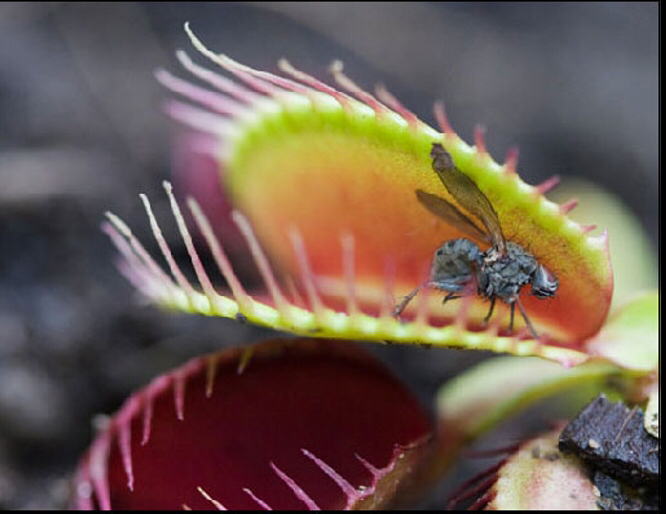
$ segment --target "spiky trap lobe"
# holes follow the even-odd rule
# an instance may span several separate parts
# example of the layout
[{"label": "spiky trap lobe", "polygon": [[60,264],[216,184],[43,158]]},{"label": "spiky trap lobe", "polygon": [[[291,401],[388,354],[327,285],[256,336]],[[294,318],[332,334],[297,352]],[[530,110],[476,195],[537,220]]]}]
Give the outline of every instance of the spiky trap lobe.
[{"label": "spiky trap lobe", "polygon": [[[240,313],[251,321],[302,334],[315,332],[328,337],[450,345],[540,355],[570,363],[585,359],[584,342],[601,328],[610,304],[612,281],[605,237],[589,237],[585,228],[565,218],[566,210],[544,199],[545,187],[524,184],[516,172],[516,152],[510,152],[504,165],[497,164],[486,152],[482,132],[477,130],[475,147],[468,146],[453,132],[439,103],[435,111],[441,133],[424,124],[382,87],[375,96],[362,90],[342,73],[340,64],[332,69],[340,91],[298,70],[284,60],[279,63],[286,77],[255,70],[209,50],[185,27],[198,50],[230,74],[232,79],[196,65],[184,52],[177,53],[182,64],[216,92],[188,84],[162,71],[161,82],[192,103],[170,102],[168,111],[211,143],[210,150],[219,161],[223,181],[237,210],[233,217],[248,241],[270,298],[250,296],[238,282],[214,230],[217,220],[209,220],[193,202],[194,218],[232,291],[229,297],[212,288],[192,246],[188,246],[203,294],[187,284],[175,263],[169,262],[174,280],[166,279],[129,238],[128,274],[146,294],[161,303],[186,310],[233,317]],[[441,143],[463,174],[471,179],[494,206],[507,239],[521,244],[561,281],[557,296],[545,302],[523,293],[521,300],[542,339],[534,342],[520,319],[517,333],[508,334],[508,308],[499,305],[492,324],[482,325],[488,306],[481,297],[442,306],[441,296],[427,291],[405,311],[406,325],[390,317],[400,298],[425,279],[434,250],[443,242],[463,235],[456,227],[436,219],[416,200],[417,189],[451,199],[433,172],[430,152],[433,142]],[[181,222],[180,230],[186,243],[190,235]]]},{"label": "spiky trap lobe", "polygon": [[220,506],[235,509],[278,508],[282,509],[372,507],[393,501],[399,484],[412,474],[429,445],[430,421],[417,402],[387,370],[363,352],[345,343],[321,340],[272,340],[252,347],[233,349],[196,359],[160,377],[131,397],[98,435],[78,468],[73,504],[81,508],[145,509],[214,508]]}]

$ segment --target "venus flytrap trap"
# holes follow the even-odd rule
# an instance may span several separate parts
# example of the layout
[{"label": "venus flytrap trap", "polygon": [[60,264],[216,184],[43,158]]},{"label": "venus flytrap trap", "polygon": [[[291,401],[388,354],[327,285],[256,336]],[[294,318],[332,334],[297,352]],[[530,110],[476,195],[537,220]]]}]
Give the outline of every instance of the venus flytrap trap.
[{"label": "venus flytrap trap", "polygon": [[[554,205],[542,195],[558,181],[552,179],[537,187],[525,185],[516,174],[516,153],[511,151],[505,165],[496,164],[486,152],[481,131],[476,131],[474,148],[467,145],[452,130],[439,104],[435,111],[442,133],[426,125],[381,87],[375,97],[357,87],[336,65],[331,69],[342,92],[294,68],[284,60],[279,64],[289,78],[255,70],[210,51],[185,27],[198,50],[237,79],[238,83],[196,65],[181,51],[177,55],[188,70],[223,93],[212,93],[189,85],[161,70],[157,75],[166,86],[199,106],[172,101],[168,108],[171,115],[209,138],[220,163],[222,177],[237,210],[232,217],[248,243],[269,295],[252,297],[242,288],[224,254],[223,242],[214,237],[211,224],[193,200],[187,203],[231,291],[228,295],[212,289],[171,192],[167,191],[200,284],[200,292],[192,288],[171,258],[144,196],[153,228],[174,278],[167,278],[126,229],[115,224],[137,256],[127,259],[128,272],[138,287],[157,303],[209,315],[236,316],[286,331],[330,337],[479,348],[525,355],[539,355],[569,363],[585,360],[585,342],[603,323],[611,301],[612,279],[605,235],[594,237],[587,235],[591,228],[570,221],[565,215],[575,204]],[[431,147],[440,142],[463,174],[469,177],[495,208],[507,240],[521,244],[558,278],[560,285],[556,297],[545,302],[525,294],[521,300],[542,337],[536,341],[518,318],[514,334],[509,332],[508,308],[498,303],[494,317],[484,325],[488,302],[474,295],[442,305],[442,295],[426,288],[403,312],[408,324],[391,316],[398,299],[425,280],[434,250],[444,241],[467,235],[456,226],[438,219],[418,202],[414,192],[420,189],[461,205],[444,189],[432,168]]]},{"label": "venus flytrap trap", "polygon": [[[313,509],[378,508],[396,499],[396,494],[431,445],[431,429],[427,415],[403,385],[372,357],[344,342],[306,339],[288,340],[276,339],[243,348],[233,348],[195,359],[158,378],[129,398],[97,438],[83,459],[76,476],[72,507],[87,509],[227,509]],[[378,434],[377,423],[384,428]]]},{"label": "venus flytrap trap", "polygon": [[[229,289],[219,289],[204,268],[185,217],[169,183],[163,185],[196,276],[193,286],[173,257],[146,195],[141,195],[156,240],[171,275],[167,274],[118,217],[110,213],[104,228],[121,253],[120,269],[152,302],[179,310],[232,318],[310,337],[484,349],[515,355],[484,364],[444,386],[439,396],[434,445],[422,443],[431,430],[426,420],[408,437],[385,441],[387,447],[420,448],[408,459],[399,452],[365,469],[378,472],[361,488],[326,458],[311,458],[343,495],[330,504],[307,491],[325,487],[273,471],[271,475],[289,495],[276,494],[270,501],[243,476],[233,484],[250,506],[357,507],[387,505],[406,480],[418,491],[435,482],[453,463],[464,446],[512,414],[543,397],[580,388],[596,392],[616,388],[620,397],[641,404],[655,391],[658,361],[656,322],[658,294],[648,292],[626,302],[608,317],[613,287],[607,235],[590,236],[593,226],[580,225],[566,215],[577,205],[574,200],[557,205],[543,197],[559,181],[556,177],[534,187],[523,183],[517,173],[517,150],[510,151],[504,164],[498,164],[486,153],[482,129],[475,130],[475,146],[468,146],[451,128],[441,104],[434,105],[439,132],[421,121],[382,86],[373,95],[356,86],[336,61],[331,68],[338,90],[280,60],[283,76],[253,69],[207,49],[185,25],[194,47],[232,78],[199,66],[181,50],[176,54],[183,67],[216,91],[201,88],[161,70],[156,75],[161,84],[188,101],[170,100],[167,111],[197,134],[197,147],[218,159],[221,179],[235,207],[231,215],[265,284],[264,292],[246,291],[224,252],[225,234],[217,235],[216,223],[194,199],[186,200],[188,212]],[[173,389],[177,414],[196,408],[185,404],[184,379],[208,369],[206,392],[216,377],[200,360],[129,400],[109,429],[99,435],[79,472],[80,506],[133,506],[235,506],[235,495],[212,484],[212,467],[202,474],[192,468],[192,481],[166,503],[108,484],[112,468],[133,482],[135,434],[162,428],[151,420],[153,399]],[[472,234],[479,253],[460,264],[461,253],[455,253],[456,274],[464,268],[465,283],[458,289],[433,287],[432,256],[441,244]],[[515,278],[517,261],[503,261],[505,248],[515,243],[535,261],[520,256],[522,279],[511,294],[481,293],[486,266]],[[461,179],[475,185],[472,202],[448,183],[431,152],[439,147]],[[334,419],[311,430],[326,432],[336,445],[350,436]],[[529,294],[528,282],[556,295],[544,300]],[[405,458],[411,463],[399,473],[378,473]],[[239,432],[236,436],[252,446],[265,435]],[[215,461],[224,471],[235,465],[223,451]],[[143,474],[161,466],[146,458]],[[295,439],[292,444],[314,456],[307,444]],[[301,348],[320,348],[314,340],[302,340]],[[480,197],[493,206],[478,214]],[[279,355],[286,342],[268,343]],[[378,397],[362,393],[369,407]],[[300,385],[310,389],[310,372]],[[488,312],[489,299],[495,307],[491,318]],[[389,423],[403,426],[398,416]],[[447,294],[460,299],[443,302]],[[512,316],[516,304],[522,316]],[[174,453],[177,461],[189,457]]]}]

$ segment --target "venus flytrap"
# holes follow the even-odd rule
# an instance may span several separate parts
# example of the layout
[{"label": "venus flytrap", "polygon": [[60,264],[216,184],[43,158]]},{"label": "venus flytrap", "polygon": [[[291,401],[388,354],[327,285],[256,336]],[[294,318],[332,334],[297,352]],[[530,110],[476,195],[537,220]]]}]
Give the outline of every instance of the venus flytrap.
[{"label": "venus flytrap", "polygon": [[[160,242],[175,280],[166,280],[145,252],[131,262],[132,278],[141,290],[158,303],[209,315],[242,316],[255,323],[304,334],[313,333],[328,337],[470,347],[544,356],[569,363],[585,360],[585,341],[600,329],[610,304],[612,281],[605,234],[595,238],[587,235],[591,227],[581,226],[564,216],[574,204],[554,205],[542,195],[556,183],[555,179],[535,187],[524,184],[516,174],[516,153],[511,151],[505,165],[496,164],[486,152],[481,131],[476,131],[474,148],[467,145],[451,130],[440,104],[435,109],[442,133],[426,125],[381,87],[377,98],[362,90],[343,74],[339,64],[333,67],[334,77],[343,91],[339,91],[281,61],[281,68],[290,78],[257,71],[209,50],[185,27],[197,49],[236,78],[238,83],[196,65],[180,51],[180,61],[197,76],[223,93],[210,93],[161,71],[158,76],[166,86],[199,106],[172,101],[168,111],[176,118],[215,141],[222,177],[236,208],[233,218],[246,240],[266,284],[267,297],[253,297],[243,290],[223,253],[224,241],[214,237],[211,224],[192,200],[187,203],[230,288],[229,295],[212,289],[193,246],[187,245],[204,296],[185,281]],[[507,238],[524,246],[558,277],[561,286],[554,299],[542,302],[523,294],[525,308],[543,336],[536,342],[524,329],[509,335],[507,309],[498,305],[499,314],[486,326],[481,323],[487,308],[484,301],[474,296],[442,306],[441,295],[428,290],[404,312],[409,324],[390,317],[397,299],[422,282],[434,250],[444,241],[464,235],[455,227],[435,218],[415,200],[414,190],[430,191],[453,202],[433,172],[430,151],[433,142],[441,142],[460,170],[472,179],[495,207]],[[191,238],[177,206],[168,191],[183,240]],[[149,214],[155,231],[158,222]]]},{"label": "venus flytrap", "polygon": [[[180,50],[176,55],[185,68],[215,91],[198,87],[161,70],[158,80],[186,102],[171,100],[167,112],[199,135],[200,147],[219,160],[220,177],[234,205],[231,217],[246,243],[266,288],[259,292],[245,290],[225,253],[225,234],[216,235],[216,223],[194,199],[187,199],[187,208],[228,289],[222,291],[204,269],[187,223],[169,183],[163,184],[198,282],[193,286],[173,257],[145,195],[141,197],[170,276],[156,262],[119,218],[110,213],[104,228],[121,252],[121,269],[143,294],[159,305],[199,314],[234,318],[309,337],[483,349],[514,355],[469,372],[446,385],[439,396],[435,444],[419,454],[418,463],[398,477],[387,473],[390,490],[378,494],[377,481],[367,499],[325,460],[317,462],[350,502],[329,504],[348,507],[385,504],[411,473],[417,491],[436,480],[450,466],[464,446],[518,410],[543,397],[585,385],[596,391],[608,391],[608,379],[624,384],[619,396],[641,404],[655,389],[658,362],[656,325],[657,295],[648,292],[623,305],[608,318],[613,286],[607,235],[591,236],[592,226],[581,225],[566,216],[577,204],[571,200],[558,205],[543,197],[559,181],[556,177],[534,187],[523,183],[517,173],[517,151],[510,151],[504,164],[498,164],[486,152],[482,129],[476,129],[473,147],[466,144],[451,128],[441,104],[434,106],[439,131],[423,123],[382,86],[373,95],[358,87],[335,62],[331,69],[339,90],[280,60],[281,75],[255,70],[208,49],[185,25],[194,47],[232,78],[199,66]],[[435,217],[416,200],[416,189],[456,202],[434,174],[430,154],[433,143],[441,144],[461,172],[472,180],[494,207],[507,240],[520,244],[560,280],[556,297],[541,301],[523,292],[521,300],[540,337],[536,339],[517,315],[515,332],[508,332],[508,308],[498,301],[493,318],[484,323],[488,303],[475,293],[442,305],[444,294],[425,287],[404,310],[404,320],[391,315],[402,297],[427,278],[433,251],[445,241],[466,236],[458,227]],[[118,437],[126,476],[131,455],[127,441],[127,427],[136,422],[125,419],[98,437],[105,450],[84,463],[80,484],[94,484],[97,506],[113,506],[104,471],[112,441]],[[274,471],[306,507],[323,506],[305,493],[300,481]],[[226,505],[222,494],[199,482],[188,487],[214,506]],[[251,489],[254,506],[292,505],[278,494],[272,502],[261,499],[260,491]],[[412,445],[429,432],[425,422],[415,436],[393,443]],[[333,424],[329,427],[343,440],[348,435]],[[133,409],[130,418],[139,416],[141,409]],[[205,473],[196,480],[213,480]]]},{"label": "venus flytrap", "polygon": [[[313,509],[378,508],[396,500],[396,496],[431,446],[430,425],[427,415],[403,385],[380,364],[359,349],[342,342],[306,339],[288,340],[278,339],[197,358],[159,377],[130,397],[100,433],[82,460],[75,478],[72,507],[83,509]],[[380,434],[376,433],[377,423],[384,427]]]}]

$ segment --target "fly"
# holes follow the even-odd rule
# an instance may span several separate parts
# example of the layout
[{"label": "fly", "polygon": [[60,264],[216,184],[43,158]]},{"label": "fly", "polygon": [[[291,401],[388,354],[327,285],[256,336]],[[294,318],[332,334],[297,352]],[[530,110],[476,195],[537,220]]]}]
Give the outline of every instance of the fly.
[{"label": "fly", "polygon": [[531,284],[532,294],[540,298],[553,298],[559,285],[558,279],[521,246],[504,238],[498,216],[491,203],[471,179],[457,168],[450,154],[438,143],[433,143],[431,153],[433,169],[447,190],[466,211],[481,222],[483,229],[451,203],[439,196],[417,189],[416,194],[418,201],[433,214],[458,228],[474,239],[492,244],[488,251],[482,252],[477,244],[465,237],[444,242],[435,252],[432,262],[429,279],[407,295],[396,307],[393,314],[397,317],[422,288],[429,287],[447,292],[443,303],[464,296],[475,282],[477,294],[491,301],[490,308],[483,322],[487,323],[492,315],[497,297],[510,306],[510,317],[509,332],[513,331],[514,313],[516,304],[531,334],[538,340],[537,334],[520,300],[519,294],[524,285]]}]

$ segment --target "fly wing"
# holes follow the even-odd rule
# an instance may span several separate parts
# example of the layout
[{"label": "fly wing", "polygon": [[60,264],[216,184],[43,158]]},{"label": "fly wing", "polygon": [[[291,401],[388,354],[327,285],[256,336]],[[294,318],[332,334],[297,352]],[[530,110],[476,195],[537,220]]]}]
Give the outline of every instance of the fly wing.
[{"label": "fly wing", "polygon": [[431,153],[433,160],[432,167],[448,191],[460,205],[481,221],[491,237],[493,244],[501,254],[506,254],[506,245],[497,214],[490,202],[471,179],[456,167],[450,154],[438,143],[433,143]]},{"label": "fly wing", "polygon": [[426,192],[417,188],[416,193],[417,198],[421,204],[433,214],[456,227],[471,237],[484,242],[491,243],[492,239],[489,234],[483,231],[455,206],[443,198]]}]

